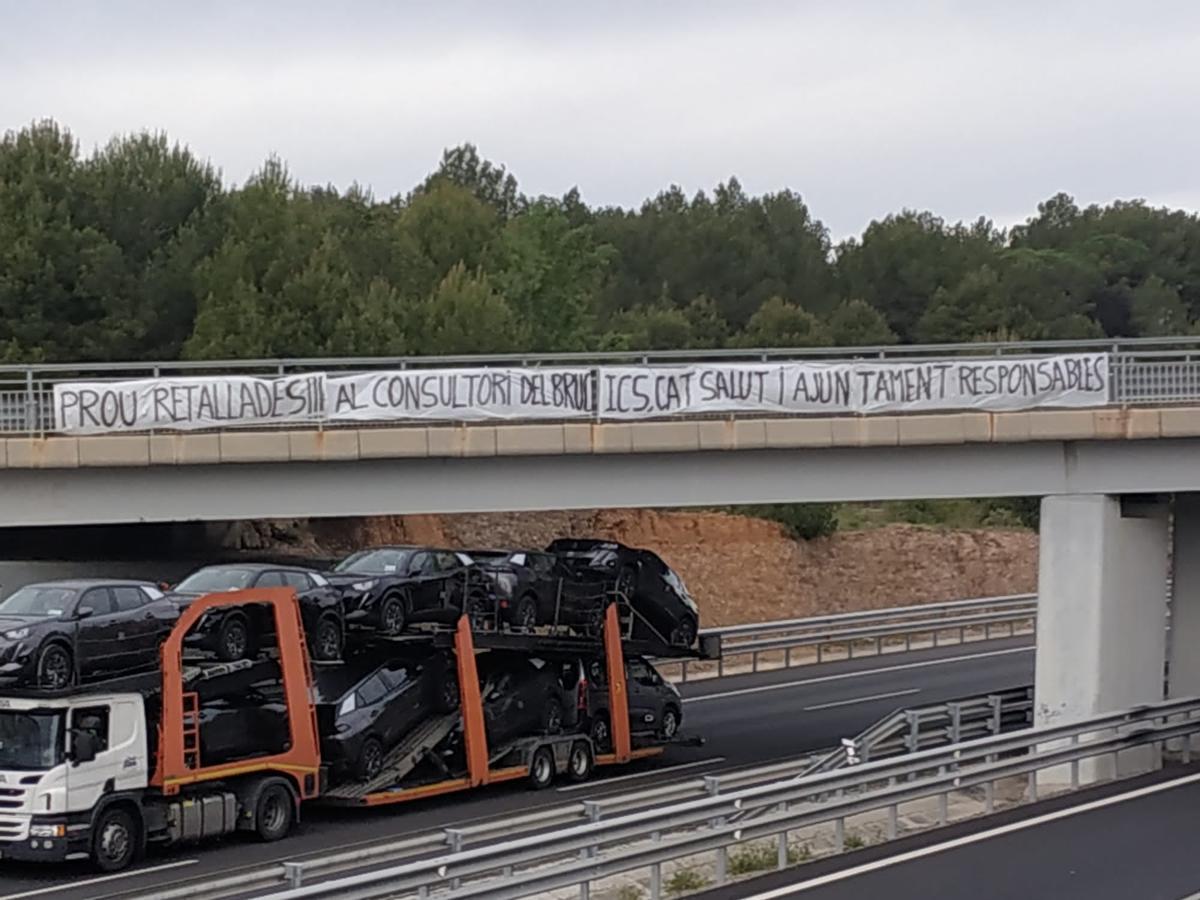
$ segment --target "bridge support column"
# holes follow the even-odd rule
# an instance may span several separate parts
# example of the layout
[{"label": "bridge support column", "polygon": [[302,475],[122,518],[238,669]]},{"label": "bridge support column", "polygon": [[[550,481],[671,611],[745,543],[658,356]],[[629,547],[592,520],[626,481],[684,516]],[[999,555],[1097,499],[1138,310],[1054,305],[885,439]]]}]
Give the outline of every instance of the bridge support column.
[{"label": "bridge support column", "polygon": [[1172,591],[1167,679],[1169,698],[1200,696],[1200,493],[1182,493],[1175,496],[1172,566]]},{"label": "bridge support column", "polygon": [[[1065,495],[1044,497],[1041,506],[1038,615],[1035,684],[1035,724],[1061,724],[1163,698],[1168,530],[1167,505],[1163,502],[1126,499],[1103,495]],[[1124,752],[1118,762],[1121,774],[1146,770],[1158,764],[1149,748]],[[1078,778],[1084,783],[1115,774],[1115,761],[1109,757],[1079,763]],[[1071,779],[1069,769],[1044,773],[1039,783],[1062,783]]]}]

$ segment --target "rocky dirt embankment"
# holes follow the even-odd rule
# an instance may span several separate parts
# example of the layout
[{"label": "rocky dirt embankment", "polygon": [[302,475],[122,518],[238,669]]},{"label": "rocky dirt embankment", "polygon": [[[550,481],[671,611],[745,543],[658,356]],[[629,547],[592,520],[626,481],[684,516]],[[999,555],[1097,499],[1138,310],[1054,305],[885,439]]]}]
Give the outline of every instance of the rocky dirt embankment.
[{"label": "rocky dirt embankment", "polygon": [[733,624],[972,597],[1030,592],[1036,588],[1037,535],[1027,531],[935,529],[898,524],[808,541],[795,541],[775,522],[716,512],[635,510],[592,510],[537,513],[408,516],[236,523],[215,527],[213,536],[224,548],[252,553],[291,554],[301,557],[337,556],[366,545],[391,543],[462,547],[541,547],[557,536],[596,536],[655,550],[680,573],[701,606],[705,625]]}]

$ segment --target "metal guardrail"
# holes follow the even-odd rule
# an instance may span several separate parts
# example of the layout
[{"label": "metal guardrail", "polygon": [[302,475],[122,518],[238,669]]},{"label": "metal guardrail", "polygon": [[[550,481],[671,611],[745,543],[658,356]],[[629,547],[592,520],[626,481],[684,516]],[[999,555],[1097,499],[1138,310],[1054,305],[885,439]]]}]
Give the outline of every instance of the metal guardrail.
[{"label": "metal guardrail", "polygon": [[[216,360],[206,361],[87,362],[0,366],[0,434],[42,434],[54,432],[52,392],[54,384],[69,381],[98,381],[144,378],[241,374],[263,377],[319,371],[347,374],[387,369],[429,369],[455,367],[517,366],[534,368],[547,365],[668,364],[695,362],[767,362],[797,360],[809,361],[978,359],[1101,351],[1109,355],[1111,405],[1164,404],[1200,401],[1200,337],[1107,340],[955,343],[944,344],[819,348],[780,348],[536,354]],[[323,427],[365,427],[371,423],[312,422]]]},{"label": "metal guardrail", "polygon": [[[1019,625],[1034,623],[1037,612],[1037,597],[1033,593],[873,610],[799,619],[702,629],[701,635],[720,635],[722,654],[716,663],[677,659],[656,661],[656,665],[669,672],[678,672],[680,681],[686,682],[698,668],[720,678],[736,667],[735,660],[749,658],[749,671],[758,672],[763,654],[782,655],[782,666],[789,667],[799,662],[794,651],[806,648],[815,650],[804,662],[824,663],[826,650],[833,646],[845,647],[847,658],[853,658],[856,644],[869,643],[874,654],[911,650],[914,637],[926,635],[933,646],[938,646],[939,634],[956,633],[958,643],[1014,636]],[[896,650],[886,650],[889,638],[895,641]]]},{"label": "metal guardrail", "polygon": [[885,717],[853,738],[843,739],[842,745],[816,761],[802,772],[803,776],[869,762],[1030,727],[1033,723],[1033,685],[1027,685],[989,694],[899,710]]},{"label": "metal guardrail", "polygon": [[[788,832],[833,823],[841,850],[845,847],[845,819],[867,812],[886,811],[888,838],[897,836],[899,805],[935,797],[939,801],[938,824],[947,823],[949,794],[983,787],[987,813],[993,809],[995,782],[1018,775],[1027,778],[1029,799],[1038,797],[1037,774],[1050,769],[1069,772],[1070,786],[1080,786],[1080,762],[1153,746],[1160,752],[1166,743],[1180,740],[1186,758],[1191,737],[1200,733],[1200,698],[1159,703],[1063,725],[1032,728],[858,765],[845,769],[712,794],[708,797],[495,842],[266,895],[279,900],[310,898],[394,898],[409,896],[520,898],[578,885],[585,896],[588,883],[640,869],[650,869],[650,900],[661,896],[663,863],[713,852],[719,884],[726,879],[729,848],[757,840],[776,839],[780,869],[788,864]],[[752,821],[731,822],[730,817],[747,812],[758,813]]]}]

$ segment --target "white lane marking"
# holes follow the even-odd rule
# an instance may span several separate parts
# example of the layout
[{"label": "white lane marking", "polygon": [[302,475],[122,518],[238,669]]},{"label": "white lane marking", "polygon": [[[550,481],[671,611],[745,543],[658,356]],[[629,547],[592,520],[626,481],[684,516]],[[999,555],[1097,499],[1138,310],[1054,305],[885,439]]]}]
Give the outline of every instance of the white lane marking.
[{"label": "white lane marking", "polygon": [[722,756],[713,758],[628,774],[593,782],[587,782],[558,788],[557,792],[568,792],[593,788],[601,788],[609,784],[639,778],[651,777],[670,772],[723,762],[726,758]]},{"label": "white lane marking", "polygon": [[12,894],[0,895],[0,900],[14,900],[54,893],[58,893],[89,885],[103,883],[119,879],[135,877],[151,873],[197,864],[198,859],[187,859],[174,862],[127,871],[110,875],[91,878],[34,890]]},{"label": "white lane marking", "polygon": [[920,689],[915,688],[870,696],[803,707],[802,711],[814,711],[886,699],[919,693]]},{"label": "white lane marking", "polygon": [[825,875],[792,885],[745,897],[744,900],[774,900],[892,866],[990,839],[1109,806],[1198,782],[1200,774],[1194,774],[1170,781],[1148,786],[1061,810],[915,850]]},{"label": "white lane marking", "polygon": [[1016,653],[1034,652],[1035,647],[1021,647],[976,654],[958,656],[926,661],[820,677],[784,683],[734,690],[686,698],[683,703],[693,703],[728,697],[743,695],[861,677],[872,675],[942,665]]}]

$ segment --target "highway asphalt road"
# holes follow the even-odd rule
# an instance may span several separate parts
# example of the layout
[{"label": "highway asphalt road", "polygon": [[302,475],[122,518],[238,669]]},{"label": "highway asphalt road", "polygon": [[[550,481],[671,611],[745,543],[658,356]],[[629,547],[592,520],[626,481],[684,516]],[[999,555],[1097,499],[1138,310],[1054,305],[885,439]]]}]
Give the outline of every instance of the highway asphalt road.
[{"label": "highway asphalt road", "polygon": [[1032,683],[1034,654],[1029,636],[792,668],[688,683],[682,689],[685,698],[684,731],[705,737],[704,747],[673,746],[664,757],[601,773],[584,787],[571,785],[535,794],[520,785],[504,785],[418,803],[362,810],[308,809],[295,835],[276,844],[259,844],[237,837],[151,854],[138,870],[99,877],[82,862],[53,867],[0,862],[0,899],[87,900],[142,895],[180,883],[198,881],[282,861],[329,854],[354,847],[394,840],[412,832],[496,819],[538,807],[623,793],[671,781],[790,758],[838,743],[896,709]]},{"label": "highway asphalt road", "polygon": [[1180,900],[1200,892],[1200,859],[1195,850],[1200,811],[1200,766],[1173,768],[1089,790],[822,861],[697,895],[698,900],[853,900],[886,896],[890,900],[929,900],[933,898],[991,900]]}]

